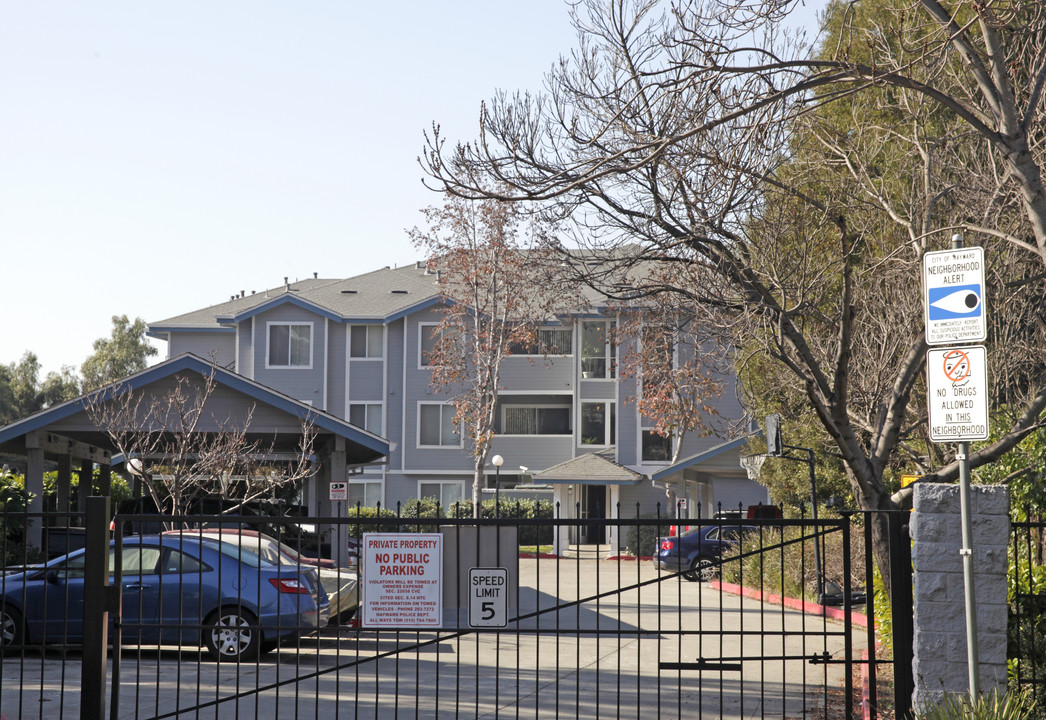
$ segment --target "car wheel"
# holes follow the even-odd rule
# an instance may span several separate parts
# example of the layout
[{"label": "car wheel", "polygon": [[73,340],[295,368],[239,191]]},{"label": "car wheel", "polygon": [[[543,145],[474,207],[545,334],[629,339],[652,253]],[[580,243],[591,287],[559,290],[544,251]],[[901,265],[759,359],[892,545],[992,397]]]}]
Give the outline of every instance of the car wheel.
[{"label": "car wheel", "polygon": [[23,642],[23,625],[20,613],[13,608],[4,607],[0,609],[0,649],[5,650],[9,648],[21,645]]},{"label": "car wheel", "polygon": [[699,557],[692,562],[689,570],[683,572],[682,575],[685,579],[691,582],[704,582],[713,580],[717,577],[718,569],[716,565],[711,559],[703,557]]},{"label": "car wheel", "polygon": [[250,613],[234,607],[221,609],[211,614],[205,622],[204,637],[204,645],[213,658],[219,661],[251,661],[258,657],[261,646],[261,631],[255,619]]}]

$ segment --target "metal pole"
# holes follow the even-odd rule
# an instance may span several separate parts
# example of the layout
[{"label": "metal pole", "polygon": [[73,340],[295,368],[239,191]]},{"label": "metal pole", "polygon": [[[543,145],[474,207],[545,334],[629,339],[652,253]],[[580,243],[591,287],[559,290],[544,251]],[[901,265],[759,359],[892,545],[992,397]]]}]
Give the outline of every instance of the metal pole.
[{"label": "metal pole", "polygon": [[970,504],[970,471],[967,442],[959,442],[956,457],[959,463],[961,519],[962,529],[962,546],[959,552],[962,557],[964,580],[966,624],[968,659],[969,689],[971,700],[975,700],[979,695],[978,667],[979,667],[975,585],[972,548],[973,544]]},{"label": "metal pole", "polygon": [[[959,464],[961,519],[962,531],[962,545],[960,549],[963,565],[968,658],[969,688],[971,700],[975,700],[979,695],[979,686],[978,632],[976,614],[976,598],[972,549],[973,545],[972,534],[972,524],[970,506],[970,468],[968,456],[969,450],[969,442],[958,442],[956,458]],[[956,233],[952,238],[952,249],[960,249],[964,247],[964,240],[962,234]]]},{"label": "metal pole", "polygon": [[495,514],[497,519],[500,519],[500,464],[495,466],[496,468],[496,479],[495,481],[496,487]]},{"label": "metal pole", "polygon": [[820,547],[821,543],[820,537],[821,529],[818,525],[818,515],[816,493],[814,458],[814,451],[807,448],[808,460],[812,516],[815,528],[815,540],[814,544],[815,564],[817,576],[817,582],[818,602],[823,604],[824,596],[824,577],[822,561],[822,556]]},{"label": "metal pole", "polygon": [[81,680],[81,694],[80,717],[84,719],[96,720],[105,716],[106,675],[107,671],[108,609],[107,597],[109,586],[109,497],[90,496],[86,498],[84,589],[83,624],[84,629]]}]

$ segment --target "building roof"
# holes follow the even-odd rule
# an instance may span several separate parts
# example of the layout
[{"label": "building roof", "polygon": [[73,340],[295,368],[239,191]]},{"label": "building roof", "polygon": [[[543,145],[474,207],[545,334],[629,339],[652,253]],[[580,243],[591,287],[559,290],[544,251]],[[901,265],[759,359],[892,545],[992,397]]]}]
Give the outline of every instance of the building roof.
[{"label": "building roof", "polygon": [[604,451],[584,454],[534,474],[533,479],[534,484],[569,484],[634,485],[644,480],[645,476],[613,461],[613,451]]},{"label": "building roof", "polygon": [[308,308],[330,319],[341,322],[376,323],[388,322],[439,302],[440,292],[436,274],[426,269],[422,262],[397,268],[384,268],[346,279],[315,278],[297,281],[264,291],[239,294],[225,302],[149,324],[149,334],[155,337],[171,330],[196,331],[233,331],[234,324],[273,307],[288,303]]}]

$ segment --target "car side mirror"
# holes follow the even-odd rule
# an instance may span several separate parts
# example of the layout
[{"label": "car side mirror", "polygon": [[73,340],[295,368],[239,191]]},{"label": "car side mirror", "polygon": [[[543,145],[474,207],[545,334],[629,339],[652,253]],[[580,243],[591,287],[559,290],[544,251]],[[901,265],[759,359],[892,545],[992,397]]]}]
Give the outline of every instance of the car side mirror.
[{"label": "car side mirror", "polygon": [[51,568],[46,574],[46,582],[53,584],[57,584],[59,581],[59,575],[57,570]]}]

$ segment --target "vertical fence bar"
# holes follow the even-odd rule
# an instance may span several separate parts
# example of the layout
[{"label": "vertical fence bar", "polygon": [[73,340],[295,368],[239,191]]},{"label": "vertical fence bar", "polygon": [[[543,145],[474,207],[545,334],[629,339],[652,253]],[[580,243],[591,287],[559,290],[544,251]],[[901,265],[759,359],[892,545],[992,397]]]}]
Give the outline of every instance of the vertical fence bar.
[{"label": "vertical fence bar", "polygon": [[878,717],[877,678],[877,667],[875,617],[874,560],[872,542],[872,529],[871,516],[865,514],[863,518],[865,571],[865,586],[866,604],[868,661],[865,670],[869,690],[867,700],[869,707],[865,709],[865,715],[874,718]]},{"label": "vertical fence bar", "polygon": [[895,717],[899,720],[912,720],[912,695],[914,691],[913,662],[914,646],[914,615],[912,585],[911,545],[908,528],[908,512],[887,512],[889,539],[891,551],[890,569],[892,592],[892,613],[894,664]]},{"label": "vertical fence bar", "polygon": [[105,716],[108,617],[107,596],[109,585],[108,561],[109,551],[109,497],[91,496],[86,500],[85,567],[83,623],[84,628],[80,716],[82,720],[96,720]]}]

